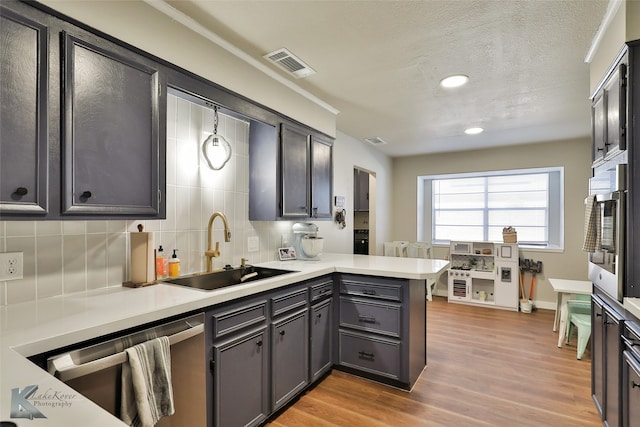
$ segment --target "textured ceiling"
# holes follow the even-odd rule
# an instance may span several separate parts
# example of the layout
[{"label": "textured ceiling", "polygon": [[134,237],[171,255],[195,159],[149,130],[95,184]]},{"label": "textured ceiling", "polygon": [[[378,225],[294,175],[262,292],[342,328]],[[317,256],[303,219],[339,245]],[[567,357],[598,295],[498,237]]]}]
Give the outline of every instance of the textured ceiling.
[{"label": "textured ceiling", "polygon": [[[168,1],[171,5],[258,60],[266,53],[285,47],[318,72],[304,79],[289,78],[301,87],[338,109],[338,129],[358,139],[377,136],[389,143],[377,148],[392,156],[399,156],[585,137],[590,135],[589,67],[583,60],[607,8],[608,0],[513,0],[383,1],[209,1],[182,0]],[[462,88],[447,90],[438,87],[441,78],[454,73],[467,74],[472,80]],[[482,126],[486,131],[479,135],[467,136],[462,132],[469,126]]]}]

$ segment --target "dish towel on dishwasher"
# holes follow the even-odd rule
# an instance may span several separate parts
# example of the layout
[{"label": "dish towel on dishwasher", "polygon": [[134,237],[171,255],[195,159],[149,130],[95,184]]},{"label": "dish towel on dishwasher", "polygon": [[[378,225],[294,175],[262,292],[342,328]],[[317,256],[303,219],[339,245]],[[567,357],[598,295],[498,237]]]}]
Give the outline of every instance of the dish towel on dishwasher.
[{"label": "dish towel on dishwasher", "polygon": [[600,211],[598,208],[595,195],[590,195],[585,200],[586,205],[585,209],[584,240],[582,250],[586,252],[593,252],[597,249],[601,249],[601,237],[599,232],[601,219]]},{"label": "dish towel on dishwasher", "polygon": [[175,412],[171,379],[170,345],[168,337],[164,336],[125,349],[129,360],[122,365],[121,419],[130,426],[139,427],[153,427],[161,417],[171,415]]}]

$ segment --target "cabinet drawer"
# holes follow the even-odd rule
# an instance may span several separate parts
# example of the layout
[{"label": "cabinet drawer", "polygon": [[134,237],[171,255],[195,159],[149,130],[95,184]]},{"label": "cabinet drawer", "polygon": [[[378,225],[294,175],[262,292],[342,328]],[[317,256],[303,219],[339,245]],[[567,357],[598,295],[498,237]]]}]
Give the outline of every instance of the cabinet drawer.
[{"label": "cabinet drawer", "polygon": [[215,339],[237,331],[266,321],[267,315],[267,300],[262,300],[257,302],[254,301],[243,305],[237,305],[216,313],[212,314],[212,322],[213,338]]},{"label": "cabinet drawer", "polygon": [[627,351],[623,351],[624,361],[623,373],[624,379],[623,393],[625,393],[623,409],[624,415],[624,425],[632,427],[640,425],[640,361],[633,356]]},{"label": "cabinet drawer", "polygon": [[332,296],[333,286],[333,279],[329,278],[319,283],[311,285],[311,301],[314,302],[320,299]]},{"label": "cabinet drawer", "polygon": [[340,292],[344,294],[361,296],[396,301],[402,301],[402,287],[403,281],[399,281],[392,279],[379,279],[363,276],[345,276],[340,279]]},{"label": "cabinet drawer", "polygon": [[400,364],[401,350],[400,341],[366,335],[340,330],[339,334],[340,344],[339,361],[341,365],[357,369],[371,373],[395,379],[400,381]]},{"label": "cabinet drawer", "polygon": [[370,300],[365,300],[341,297],[340,300],[340,326],[344,326],[371,332],[380,333],[400,338],[401,324],[401,307],[399,304],[379,302]]},{"label": "cabinet drawer", "polygon": [[634,322],[625,322],[625,329],[623,339],[626,349],[632,353],[640,361],[640,325]]},{"label": "cabinet drawer", "polygon": [[297,288],[284,293],[279,294],[271,298],[272,310],[272,316],[277,316],[291,310],[305,306],[308,300],[307,293],[307,286],[301,288]]}]

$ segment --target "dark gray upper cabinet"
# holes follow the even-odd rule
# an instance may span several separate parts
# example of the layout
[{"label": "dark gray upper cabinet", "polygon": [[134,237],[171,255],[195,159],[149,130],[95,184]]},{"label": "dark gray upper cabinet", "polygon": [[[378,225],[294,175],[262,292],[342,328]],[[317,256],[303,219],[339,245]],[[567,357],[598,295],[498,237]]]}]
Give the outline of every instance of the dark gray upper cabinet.
[{"label": "dark gray upper cabinet", "polygon": [[369,173],[367,172],[356,169],[354,169],[354,183],[355,187],[354,196],[354,211],[369,211]]},{"label": "dark gray upper cabinet", "polygon": [[160,179],[160,104],[166,97],[166,85],[161,84],[160,73],[153,62],[106,41],[98,39],[90,42],[69,34],[64,34],[64,85],[63,152],[65,168],[64,178],[63,211],[64,215],[119,215],[152,217],[161,215],[162,190]]},{"label": "dark gray upper cabinet", "polygon": [[0,52],[0,214],[46,215],[48,208],[47,201],[48,141],[47,136],[48,104],[48,27],[0,6],[0,39],[3,43]]},{"label": "dark gray upper cabinet", "polygon": [[309,154],[309,134],[303,130],[284,124],[281,125],[282,187],[282,216],[290,218],[305,218],[309,216],[309,193],[310,189],[309,174],[310,157]]},{"label": "dark gray upper cabinet", "polygon": [[0,9],[0,82],[0,216],[4,219],[55,219],[164,218],[166,106],[166,69],[149,56],[84,26],[40,9],[38,4],[6,0]]},{"label": "dark gray upper cabinet", "polygon": [[332,179],[333,171],[332,154],[333,146],[330,140],[321,138],[304,128],[284,123],[280,124],[280,139],[277,138],[277,130],[271,126],[263,123],[252,121],[250,125],[250,150],[249,154],[250,172],[249,219],[269,221],[278,220],[332,219]]},{"label": "dark gray upper cabinet", "polygon": [[627,124],[627,71],[628,55],[623,55],[601,85],[592,98],[592,131],[593,145],[592,159],[595,165],[605,159],[612,157],[621,150],[626,150]]},{"label": "dark gray upper cabinet", "polygon": [[321,139],[315,136],[311,136],[311,218],[332,218],[331,199],[332,201],[332,143]]}]

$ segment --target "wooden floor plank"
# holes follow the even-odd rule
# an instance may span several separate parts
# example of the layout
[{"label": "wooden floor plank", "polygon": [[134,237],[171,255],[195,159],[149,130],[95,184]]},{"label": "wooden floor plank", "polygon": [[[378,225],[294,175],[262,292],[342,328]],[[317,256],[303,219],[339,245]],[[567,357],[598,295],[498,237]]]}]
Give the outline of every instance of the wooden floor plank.
[{"label": "wooden floor plank", "polygon": [[554,311],[538,310],[531,313],[512,312],[450,303],[444,298],[437,297],[427,304],[427,367],[410,393],[366,380],[335,370],[320,383],[296,401],[269,423],[270,427],[316,426],[320,427],[445,426],[552,426],[585,427],[602,425],[590,395],[590,355],[588,349],[581,361],[576,359],[575,336],[569,345],[557,348],[557,333],[552,332]]}]

